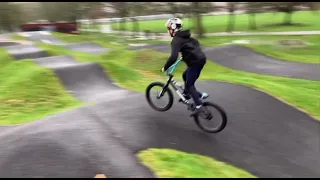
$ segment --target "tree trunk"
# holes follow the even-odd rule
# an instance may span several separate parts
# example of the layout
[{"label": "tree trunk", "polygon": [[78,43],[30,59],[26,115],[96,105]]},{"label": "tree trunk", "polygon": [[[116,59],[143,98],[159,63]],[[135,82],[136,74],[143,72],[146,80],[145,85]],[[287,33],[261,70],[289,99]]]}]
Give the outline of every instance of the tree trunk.
[{"label": "tree trunk", "polygon": [[120,30],[123,31],[124,31],[126,26],[125,27],[126,23],[126,20],[123,16],[123,19],[119,22],[120,24]]},{"label": "tree trunk", "polygon": [[287,12],[289,13],[286,13],[284,21],[284,25],[291,25],[292,19],[292,12]]},{"label": "tree trunk", "polygon": [[234,26],[235,22],[234,24],[235,20],[235,16],[234,13],[233,13],[229,15],[229,19],[227,29],[226,31],[228,32],[232,32],[234,30]]},{"label": "tree trunk", "polygon": [[235,18],[235,13],[234,13],[236,9],[236,3],[234,2],[228,2],[228,3],[229,19],[226,31],[229,32],[233,31],[234,30]]},{"label": "tree trunk", "polygon": [[256,28],[255,13],[251,13],[249,16],[249,29],[251,30],[255,30],[258,28]]},{"label": "tree trunk", "polygon": [[138,35],[139,35],[139,23],[137,19],[133,18],[132,19],[133,27],[133,31],[132,36],[134,37]]},{"label": "tree trunk", "polygon": [[196,30],[196,34],[197,33],[199,38],[203,37],[203,32],[204,34],[202,26],[202,20],[200,12],[199,2],[193,2],[194,13],[196,22],[195,21],[196,28],[195,26]]},{"label": "tree trunk", "polygon": [[198,37],[201,38],[203,37],[204,31],[203,33],[202,23],[202,19],[201,14],[198,13],[196,16],[197,25],[197,29]]}]

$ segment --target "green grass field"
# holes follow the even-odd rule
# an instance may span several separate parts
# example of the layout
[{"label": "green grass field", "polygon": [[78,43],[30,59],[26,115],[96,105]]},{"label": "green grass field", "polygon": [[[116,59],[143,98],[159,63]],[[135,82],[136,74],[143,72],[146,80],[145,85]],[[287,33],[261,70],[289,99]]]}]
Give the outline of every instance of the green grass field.
[{"label": "green grass field", "polygon": [[[298,79],[270,76],[233,70],[214,63],[209,61],[204,69],[200,79],[205,80],[214,80],[241,84],[259,89],[279,98],[298,108],[303,109],[316,118],[320,119],[320,112],[318,111],[320,98],[320,94],[318,92],[320,86],[320,82]],[[115,80],[124,84],[124,86],[137,91],[144,91],[146,86],[153,80],[164,80],[165,77],[159,70],[163,65],[169,55],[151,50],[144,50],[136,52],[130,51],[124,52],[122,49],[121,52],[113,51],[103,57],[108,60],[107,66]],[[176,71],[176,78],[181,80],[181,75],[186,65],[182,64]],[[131,81],[129,77],[133,70],[138,72],[145,77],[144,78],[135,76]],[[111,69],[110,64],[113,64],[112,67],[124,68],[118,71]],[[117,62],[117,58],[123,60]]]},{"label": "green grass field", "polygon": [[[320,35],[305,35],[303,36],[225,36],[213,37],[213,36],[200,39],[201,44],[205,46],[220,46],[226,43],[230,43],[235,40],[247,40],[260,41],[264,43],[272,43],[270,44],[256,44],[242,45],[248,47],[258,52],[280,60],[293,61],[307,63],[311,63],[320,64]],[[277,46],[277,42],[281,40],[300,40],[309,43],[309,45],[302,47],[294,47],[278,45]]]},{"label": "green grass field", "polygon": [[190,154],[174,150],[168,149],[148,149],[143,151],[142,151],[137,155],[144,165],[152,169],[155,174],[158,178],[255,178],[257,177],[244,170],[235,167],[226,163],[218,161],[214,159],[207,157],[195,154]]},{"label": "green grass field", "polygon": [[[82,53],[76,53],[63,48],[50,45],[45,45],[40,42],[42,48],[46,48],[47,50],[55,55],[67,54],[72,55],[80,61],[92,61],[99,62],[116,82],[121,86],[136,91],[143,92],[149,83],[155,80],[165,80],[165,76],[158,70],[163,66],[168,54],[151,50],[131,51],[123,49],[126,46],[118,46],[118,49],[115,49],[106,54],[99,56]],[[200,78],[203,80],[215,80],[241,84],[256,88],[262,90],[283,100],[296,107],[304,110],[308,113],[317,118],[320,119],[320,112],[318,112],[320,96],[317,92],[320,85],[320,82],[299,79],[295,79],[263,75],[233,70],[214,63],[215,62],[208,62]],[[177,78],[181,80],[181,75],[185,65],[181,64],[176,73]],[[216,71],[212,71],[213,68]]]},{"label": "green grass field", "polygon": [[[270,35],[268,36],[222,36],[216,37],[212,36],[199,39],[200,43],[205,46],[220,46],[226,43],[230,43],[235,40],[246,40],[261,41],[265,43],[273,43],[269,45],[267,44],[253,44],[245,45],[243,44],[241,45],[252,49],[257,52],[261,53],[279,60],[291,61],[296,62],[320,64],[320,35],[296,35],[284,36]],[[89,41],[98,43],[105,46],[109,48],[115,48],[119,49],[123,48],[130,43],[146,43],[150,44],[155,43],[164,43],[163,41],[151,40],[138,40],[130,41],[117,37],[111,35],[99,33],[95,33],[87,35],[73,35],[58,33],[53,33],[58,38],[63,39],[69,42],[82,42]],[[309,45],[302,47],[293,47],[277,45],[279,40],[300,40],[308,43]],[[122,45],[113,45],[109,42],[120,42]],[[166,43],[169,45],[169,42]]]},{"label": "green grass field", "polygon": [[0,125],[5,125],[20,124],[34,120],[72,108],[80,106],[82,104],[79,102],[66,92],[53,72],[47,69],[38,66],[30,60],[18,61],[13,60],[11,56],[4,49],[0,49],[0,83],[1,81],[0,90]]},{"label": "green grass field", "polygon": [[[80,61],[92,61],[100,63],[116,83],[125,88],[140,92],[144,92],[147,85],[153,81],[158,80],[165,80],[165,76],[158,70],[163,66],[168,54],[158,52],[151,50],[132,51],[124,50],[125,46],[120,45],[115,49],[108,53],[101,55],[95,55],[84,53],[77,53],[62,47],[39,43],[37,44],[54,55],[71,55]],[[303,109],[320,120],[319,106],[320,96],[317,92],[320,82],[269,76],[232,70],[228,68],[218,65],[209,61],[201,76],[201,80],[216,80],[241,84],[256,88],[267,92],[272,95],[276,96],[299,108]],[[246,177],[255,178],[255,176],[243,170],[207,157],[194,154],[190,154],[168,149],[148,149],[137,154],[140,160],[155,173],[157,177],[223,177],[244,178]],[[77,36],[73,36],[63,37],[58,34],[55,34],[63,40],[71,42],[78,42],[80,41],[72,38],[82,39]],[[181,80],[181,75],[185,66],[182,63],[176,72],[176,77]],[[97,41],[106,47],[111,46],[100,40],[93,40]]]},{"label": "green grass field", "polygon": [[[261,13],[256,15],[257,31],[271,32],[272,31],[299,31],[320,30],[319,15],[314,12],[310,11],[298,11],[293,14],[292,18],[292,22],[301,25],[286,26],[276,25],[283,23],[285,17],[285,13]],[[217,16],[203,16],[203,26],[206,33],[219,32],[225,32],[227,27],[228,19],[229,17],[226,15],[221,15]],[[162,20],[139,21],[139,31],[149,30],[152,32],[165,33],[166,30],[164,26],[166,19]],[[248,14],[241,14],[236,16],[236,20],[235,27],[234,31],[255,31],[248,28]],[[192,28],[193,24],[192,20],[188,18],[184,18],[184,24],[185,28]],[[134,31],[132,22],[126,22],[124,30],[130,31]],[[116,30],[120,30],[120,23],[112,23],[111,25],[112,29]]]}]

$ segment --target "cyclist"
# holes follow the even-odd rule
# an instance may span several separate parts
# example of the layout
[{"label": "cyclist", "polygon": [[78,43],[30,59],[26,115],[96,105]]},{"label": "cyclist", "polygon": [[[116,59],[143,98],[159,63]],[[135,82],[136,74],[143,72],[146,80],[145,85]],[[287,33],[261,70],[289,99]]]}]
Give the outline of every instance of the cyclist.
[{"label": "cyclist", "polygon": [[203,68],[206,62],[206,57],[200,47],[198,40],[192,38],[189,30],[182,30],[183,26],[182,20],[178,18],[170,18],[165,25],[167,28],[169,34],[173,38],[171,42],[171,54],[166,63],[162,69],[163,72],[167,70],[170,66],[174,64],[177,59],[180,51],[182,55],[182,60],[186,63],[188,67],[183,73],[183,77],[185,88],[183,94],[186,99],[190,99],[190,94],[193,99],[196,105],[195,111],[191,113],[191,117],[205,110],[202,105],[201,99],[205,99],[209,96],[206,92],[201,93],[196,90],[195,85],[196,80],[198,79]]}]

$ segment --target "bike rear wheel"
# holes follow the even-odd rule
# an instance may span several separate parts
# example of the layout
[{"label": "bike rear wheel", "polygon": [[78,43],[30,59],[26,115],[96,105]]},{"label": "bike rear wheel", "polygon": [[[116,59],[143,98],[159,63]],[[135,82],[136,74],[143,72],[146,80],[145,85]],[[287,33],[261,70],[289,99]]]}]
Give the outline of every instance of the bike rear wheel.
[{"label": "bike rear wheel", "polygon": [[212,128],[208,127],[201,122],[200,120],[201,116],[199,115],[194,116],[195,123],[196,123],[199,128],[206,132],[211,133],[217,133],[221,131],[226,127],[227,121],[227,117],[226,113],[223,108],[222,108],[216,104],[209,102],[205,102],[204,101],[203,106],[209,110],[213,118],[209,119],[201,119],[204,121],[217,121],[217,120],[210,110],[210,108],[212,108],[218,112],[221,117],[221,123],[216,127]]},{"label": "bike rear wheel", "polygon": [[[147,101],[152,108],[158,111],[166,111],[170,109],[172,107],[173,103],[173,94],[169,87],[167,87],[165,88],[166,85],[164,83],[158,82],[152,82],[146,89],[146,97]],[[156,88],[158,87],[163,92],[159,92],[156,94],[159,95],[161,94],[162,95],[157,97],[158,99],[163,98],[167,96],[168,96],[168,101],[165,106],[161,107],[157,106],[153,101],[151,97],[152,97],[152,93],[151,90]]]}]

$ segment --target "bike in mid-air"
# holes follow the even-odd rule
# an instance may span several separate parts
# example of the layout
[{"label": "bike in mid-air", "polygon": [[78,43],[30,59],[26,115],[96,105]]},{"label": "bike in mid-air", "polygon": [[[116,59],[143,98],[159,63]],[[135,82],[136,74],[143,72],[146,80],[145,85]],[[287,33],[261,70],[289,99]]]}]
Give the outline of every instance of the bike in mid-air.
[{"label": "bike in mid-air", "polygon": [[[149,85],[146,89],[146,97],[147,101],[152,108],[158,111],[166,111],[170,109],[172,107],[174,98],[171,90],[169,87],[170,84],[180,98],[179,102],[181,102],[186,105],[187,105],[187,109],[191,111],[194,111],[196,106],[194,102],[190,102],[190,100],[187,100],[182,94],[184,87],[177,82],[177,81],[173,79],[173,73],[177,67],[179,65],[178,64],[183,60],[179,59],[165,72],[168,77],[166,84],[161,82],[154,82]],[[227,121],[227,117],[226,113],[223,108],[216,104],[208,101],[204,101],[206,102],[203,102],[203,106],[207,109],[206,112],[202,112],[197,115],[193,116],[195,122],[199,128],[206,132],[211,133],[217,133],[221,131],[226,127]],[[160,92],[157,93],[157,99],[163,98],[166,94],[168,95],[168,99],[169,99],[168,103],[163,107],[159,107],[155,105],[153,101],[151,99],[151,90],[156,87],[160,87]],[[212,111],[207,110],[210,107],[216,110],[217,110],[222,118],[222,122],[216,127],[212,128],[207,127],[201,122],[199,118],[202,117],[208,122],[217,120],[216,119],[214,115],[213,117]]]}]

